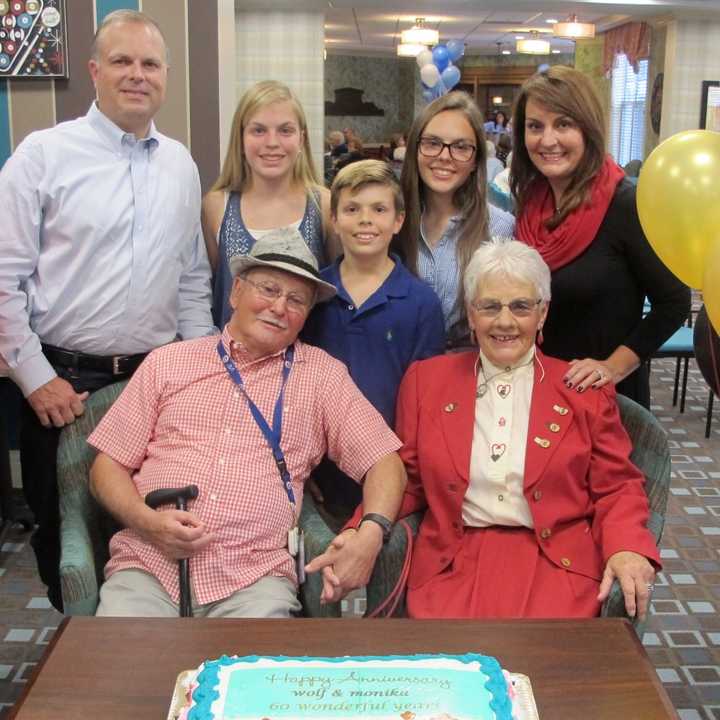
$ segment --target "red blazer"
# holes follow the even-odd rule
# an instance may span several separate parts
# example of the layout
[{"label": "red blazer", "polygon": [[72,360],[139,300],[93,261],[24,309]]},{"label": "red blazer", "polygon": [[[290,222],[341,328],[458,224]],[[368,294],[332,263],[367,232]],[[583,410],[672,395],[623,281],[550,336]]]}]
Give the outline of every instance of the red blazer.
[{"label": "red blazer", "polygon": [[[582,393],[567,388],[562,380],[568,364],[538,352],[532,393],[525,463],[524,495],[530,507],[536,539],[543,553],[557,566],[600,580],[607,559],[618,550],[633,550],[661,566],[654,536],[645,528],[650,508],[643,488],[644,476],[630,461],[631,444],[621,422],[612,385]],[[439,356],[412,364],[404,378],[399,391],[396,432],[404,444],[400,452],[408,473],[408,482],[399,517],[427,508],[416,542],[408,583],[411,588],[419,587],[448,566],[458,551],[464,533],[461,510],[468,483],[474,423],[476,380],[474,369],[477,353],[471,352]]]}]

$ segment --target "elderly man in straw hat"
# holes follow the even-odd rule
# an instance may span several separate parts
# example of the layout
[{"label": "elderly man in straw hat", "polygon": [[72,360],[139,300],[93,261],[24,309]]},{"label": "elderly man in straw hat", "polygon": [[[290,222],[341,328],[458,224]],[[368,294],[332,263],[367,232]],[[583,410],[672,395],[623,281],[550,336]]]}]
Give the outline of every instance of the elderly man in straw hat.
[{"label": "elderly man in straw hat", "polygon": [[[333,567],[325,569],[326,599],[337,595],[331,584],[343,590],[366,583],[395,515],[405,486],[405,472],[396,451],[401,443],[355,386],[343,365],[321,350],[296,340],[313,304],[333,297],[336,288],[321,280],[314,257],[296,229],[276,230],[256,242],[249,255],[232,259],[231,318],[221,335],[168,345],[151,352],[88,441],[100,451],[91,472],[91,488],[97,499],[127,527],[113,538],[98,615],[172,616],[178,613],[177,559],[190,558],[194,614],[210,616],[283,617],[298,610],[296,573],[292,555],[296,552],[297,524],[305,480],[326,452],[349,475],[364,484],[365,523],[333,545]],[[151,510],[142,499],[151,490],[197,483],[200,493],[187,510]]]}]

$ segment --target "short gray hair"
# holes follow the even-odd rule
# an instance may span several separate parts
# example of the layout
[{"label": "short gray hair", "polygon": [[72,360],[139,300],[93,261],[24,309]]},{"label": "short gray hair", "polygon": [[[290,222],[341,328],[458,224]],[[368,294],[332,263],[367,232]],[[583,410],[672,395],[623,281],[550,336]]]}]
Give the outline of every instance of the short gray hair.
[{"label": "short gray hair", "polygon": [[120,9],[107,14],[98,27],[91,46],[91,59],[98,60],[99,44],[102,34],[112,25],[123,23],[133,23],[142,24],[155,29],[159,34],[163,41],[165,49],[165,56],[166,64],[169,65],[170,58],[167,43],[163,33],[160,27],[156,21],[148,15],[142,12],[128,9]]},{"label": "short gray hair", "polygon": [[499,276],[523,282],[530,282],[535,288],[539,299],[548,302],[551,296],[551,281],[550,270],[538,251],[528,245],[510,238],[495,237],[479,246],[471,258],[463,277],[465,295],[468,301],[475,297],[477,289],[487,277]]}]

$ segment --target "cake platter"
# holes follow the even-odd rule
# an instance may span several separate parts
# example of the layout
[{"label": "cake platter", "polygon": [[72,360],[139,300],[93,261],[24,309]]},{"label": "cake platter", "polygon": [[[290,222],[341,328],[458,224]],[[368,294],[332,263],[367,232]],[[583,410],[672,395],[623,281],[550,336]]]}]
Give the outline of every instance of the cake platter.
[{"label": "cake platter", "polygon": [[[530,681],[526,675],[514,673],[508,673],[511,682],[515,693],[513,700],[513,711],[515,715],[515,720],[540,720],[534,698]],[[197,670],[187,670],[180,673],[177,677],[169,710],[167,720],[178,720],[182,711],[186,704],[186,699],[189,689],[195,678]]]}]

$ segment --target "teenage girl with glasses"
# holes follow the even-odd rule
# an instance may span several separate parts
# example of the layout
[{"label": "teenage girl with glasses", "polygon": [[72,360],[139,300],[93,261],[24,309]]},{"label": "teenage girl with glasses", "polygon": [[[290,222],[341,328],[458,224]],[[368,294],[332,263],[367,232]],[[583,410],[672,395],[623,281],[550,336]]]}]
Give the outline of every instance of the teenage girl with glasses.
[{"label": "teenage girl with glasses", "polygon": [[491,236],[513,236],[514,217],[486,203],[486,149],[482,115],[472,99],[466,93],[455,91],[447,94],[430,103],[416,119],[409,133],[406,155],[401,177],[406,209],[406,219],[398,237],[398,248],[408,268],[431,285],[441,300],[450,347],[468,345],[469,335],[461,278],[474,251]]}]

